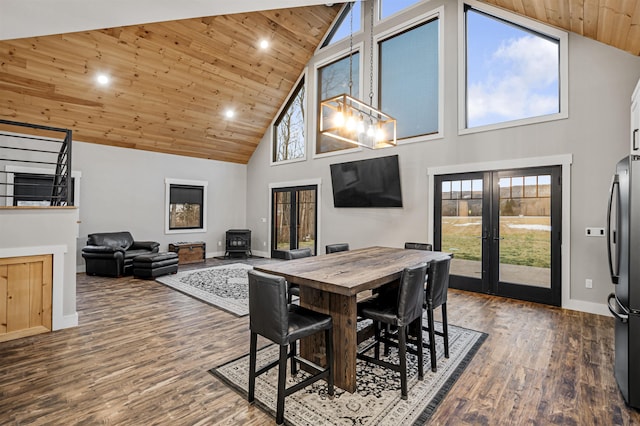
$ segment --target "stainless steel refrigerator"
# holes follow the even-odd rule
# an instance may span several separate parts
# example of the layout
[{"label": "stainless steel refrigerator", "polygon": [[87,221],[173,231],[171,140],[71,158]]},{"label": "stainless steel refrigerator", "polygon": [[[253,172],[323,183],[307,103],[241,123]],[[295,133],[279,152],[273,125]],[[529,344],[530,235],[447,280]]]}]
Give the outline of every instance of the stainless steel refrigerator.
[{"label": "stainless steel refrigerator", "polygon": [[614,370],[617,383],[627,404],[640,409],[640,156],[629,155],[618,162],[611,184],[608,207],[606,232],[610,273],[612,281],[615,285],[615,292],[608,296],[609,311],[616,317],[615,326],[615,357]]}]

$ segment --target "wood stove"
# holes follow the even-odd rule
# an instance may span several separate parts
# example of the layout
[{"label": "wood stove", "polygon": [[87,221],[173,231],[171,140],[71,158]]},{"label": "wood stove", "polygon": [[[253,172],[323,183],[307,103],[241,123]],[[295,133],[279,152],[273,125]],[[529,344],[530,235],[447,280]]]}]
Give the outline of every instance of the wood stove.
[{"label": "wood stove", "polygon": [[225,259],[228,255],[230,257],[235,254],[241,254],[244,256],[251,256],[251,230],[245,229],[233,229],[226,231],[226,246]]}]

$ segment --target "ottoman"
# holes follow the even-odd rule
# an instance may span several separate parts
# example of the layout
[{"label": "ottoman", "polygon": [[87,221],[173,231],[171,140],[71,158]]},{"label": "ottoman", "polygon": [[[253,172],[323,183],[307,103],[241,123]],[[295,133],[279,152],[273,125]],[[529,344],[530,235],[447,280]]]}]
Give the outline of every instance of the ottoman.
[{"label": "ottoman", "polygon": [[145,254],[137,256],[133,260],[133,273],[134,277],[151,279],[166,274],[177,273],[178,269],[178,254],[173,252],[161,252],[157,253]]}]

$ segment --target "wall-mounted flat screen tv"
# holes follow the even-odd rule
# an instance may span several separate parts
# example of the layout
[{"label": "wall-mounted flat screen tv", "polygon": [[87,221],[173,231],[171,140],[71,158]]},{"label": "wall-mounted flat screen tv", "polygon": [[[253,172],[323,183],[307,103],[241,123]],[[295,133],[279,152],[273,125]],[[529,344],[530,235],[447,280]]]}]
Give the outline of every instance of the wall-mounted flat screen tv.
[{"label": "wall-mounted flat screen tv", "polygon": [[330,165],[334,203],[334,207],[403,207],[399,169],[398,155],[334,164]]}]

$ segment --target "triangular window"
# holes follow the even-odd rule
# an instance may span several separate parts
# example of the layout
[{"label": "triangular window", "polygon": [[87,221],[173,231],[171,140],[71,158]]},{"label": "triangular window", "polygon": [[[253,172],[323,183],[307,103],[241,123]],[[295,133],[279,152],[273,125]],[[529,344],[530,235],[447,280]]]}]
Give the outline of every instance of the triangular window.
[{"label": "triangular window", "polygon": [[350,34],[360,31],[361,27],[361,2],[359,1],[347,4],[331,29],[328,36],[322,45],[322,47],[326,47],[336,43],[350,36]]}]

